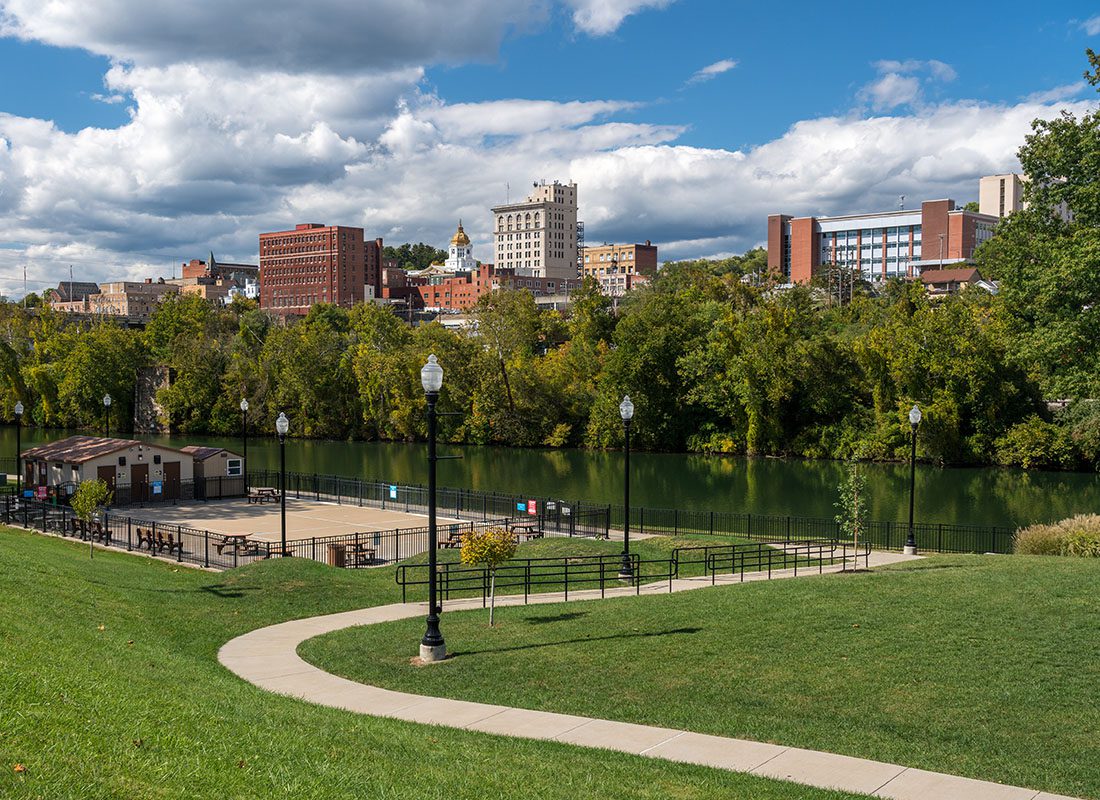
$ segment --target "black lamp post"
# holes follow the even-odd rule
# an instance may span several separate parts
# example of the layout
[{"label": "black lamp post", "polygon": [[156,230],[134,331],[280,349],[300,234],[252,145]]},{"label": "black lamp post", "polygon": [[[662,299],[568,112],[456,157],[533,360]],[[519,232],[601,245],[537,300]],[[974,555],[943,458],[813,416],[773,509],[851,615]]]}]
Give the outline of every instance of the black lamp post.
[{"label": "black lamp post", "polygon": [[105,409],[105,437],[110,439],[110,410],[112,403],[112,399],[109,394],[105,394],[102,401]]},{"label": "black lamp post", "polygon": [[905,555],[916,555],[916,546],[914,532],[915,470],[915,464],[917,433],[922,417],[919,407],[915,404],[910,410],[908,415],[911,428],[910,491],[908,535],[903,551]]},{"label": "black lamp post", "polygon": [[625,396],[619,407],[624,429],[624,544],[618,578],[625,580],[632,580],[633,574],[629,551],[630,483],[630,427],[634,412],[634,405],[628,396]]},{"label": "black lamp post", "polygon": [[21,419],[24,412],[24,406],[18,399],[14,407],[14,412],[16,421],[17,435],[16,457],[15,461],[17,482],[16,485],[16,497],[21,498]]},{"label": "black lamp post", "polygon": [[285,441],[289,428],[289,421],[284,412],[280,412],[276,422],[276,430],[280,445],[280,482],[281,526],[281,556],[287,556],[286,523],[286,480],[285,457]]},{"label": "black lamp post", "polygon": [[249,405],[247,399],[242,399],[240,403],[240,407],[242,414],[242,424],[243,462],[242,473],[244,481],[244,489],[246,495],[248,492],[248,480],[247,469],[248,465],[247,450],[247,413],[249,409]]},{"label": "black lamp post", "polygon": [[446,656],[446,645],[439,626],[441,610],[437,601],[437,568],[436,564],[437,550],[436,505],[436,459],[437,413],[436,406],[443,379],[443,369],[437,362],[436,355],[430,355],[421,372],[421,379],[427,403],[428,415],[428,483],[429,505],[428,509],[429,545],[428,558],[429,580],[429,607],[425,632],[420,645],[420,657],[423,662],[442,661]]}]

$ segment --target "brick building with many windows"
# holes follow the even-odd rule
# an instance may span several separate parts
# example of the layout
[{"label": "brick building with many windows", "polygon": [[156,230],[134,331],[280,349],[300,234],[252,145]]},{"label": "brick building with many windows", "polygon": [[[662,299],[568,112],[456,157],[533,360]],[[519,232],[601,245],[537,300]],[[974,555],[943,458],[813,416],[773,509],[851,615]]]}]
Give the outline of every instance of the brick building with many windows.
[{"label": "brick building with many windows", "polygon": [[583,276],[591,276],[599,283],[602,293],[610,297],[618,297],[642,284],[647,282],[656,275],[658,268],[657,247],[647,240],[644,244],[607,244],[584,247],[581,267]]},{"label": "brick building with many windows", "polygon": [[374,298],[380,275],[382,240],[365,241],[363,228],[308,223],[297,225],[294,230],[261,233],[259,238],[260,256],[260,306],[281,315],[305,315],[315,303],[329,303],[345,307]]},{"label": "brick building with many windows", "polygon": [[879,281],[894,277],[913,278],[924,269],[939,268],[971,260],[977,246],[992,237],[997,217],[956,208],[953,199],[924,201],[919,209],[827,217],[794,217],[777,213],[768,217],[768,268],[793,283],[806,283],[826,265],[858,269],[866,280]]}]

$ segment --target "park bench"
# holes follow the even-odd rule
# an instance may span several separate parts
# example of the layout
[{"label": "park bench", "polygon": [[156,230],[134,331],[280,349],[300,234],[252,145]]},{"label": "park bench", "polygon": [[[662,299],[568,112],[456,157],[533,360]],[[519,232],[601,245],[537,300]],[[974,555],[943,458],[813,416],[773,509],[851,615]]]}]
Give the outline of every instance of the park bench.
[{"label": "park bench", "polygon": [[270,487],[257,487],[250,489],[248,496],[248,501],[251,505],[252,503],[261,504],[267,502],[276,502],[280,498],[278,490]]},{"label": "park bench", "polygon": [[151,530],[147,530],[139,527],[136,528],[137,540],[137,549],[141,550],[143,546],[148,548],[151,553],[154,548],[154,538]]},{"label": "park bench", "polygon": [[92,525],[91,536],[93,540],[109,545],[111,540],[111,532],[109,526],[104,526],[101,522],[97,521]]},{"label": "park bench", "polygon": [[166,550],[170,556],[174,552],[178,552],[182,557],[183,549],[182,533],[176,539],[170,531],[166,536],[163,532],[158,531],[156,535],[156,546],[157,552],[162,552]]},{"label": "park bench", "polygon": [[84,529],[84,525],[82,521],[75,517],[70,520],[71,533],[74,537],[85,538]]}]

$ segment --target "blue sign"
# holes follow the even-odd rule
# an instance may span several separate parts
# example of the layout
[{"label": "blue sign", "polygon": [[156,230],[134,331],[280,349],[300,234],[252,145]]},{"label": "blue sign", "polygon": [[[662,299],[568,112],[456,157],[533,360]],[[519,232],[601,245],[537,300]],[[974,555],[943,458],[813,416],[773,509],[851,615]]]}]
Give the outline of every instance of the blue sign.
[{"label": "blue sign", "polygon": [[30,489],[25,489],[22,495],[26,498],[34,498],[35,494],[34,490]]},{"label": "blue sign", "polygon": [[397,485],[389,485],[389,499],[397,499],[398,495],[398,489]]},{"label": "blue sign", "polygon": [[516,510],[524,513],[527,509],[527,504],[523,502],[516,502]]},{"label": "blue sign", "polygon": [[152,495],[158,495],[162,494],[163,482],[161,481],[152,481]]}]

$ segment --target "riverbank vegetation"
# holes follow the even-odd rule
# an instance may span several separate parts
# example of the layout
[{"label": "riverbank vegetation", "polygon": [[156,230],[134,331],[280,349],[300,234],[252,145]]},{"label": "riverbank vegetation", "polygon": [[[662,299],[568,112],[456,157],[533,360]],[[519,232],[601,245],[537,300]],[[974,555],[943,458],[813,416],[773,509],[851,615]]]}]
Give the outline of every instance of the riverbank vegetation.
[{"label": "riverbank vegetation", "polygon": [[[909,430],[905,412],[916,401],[924,411],[918,456],[937,463],[993,463],[1045,468],[1095,469],[1100,460],[1100,294],[1100,112],[1037,123],[1018,155],[1028,175],[1028,208],[1007,218],[977,256],[984,277],[1000,282],[998,295],[972,286],[955,297],[931,298],[919,283],[890,282],[876,289],[858,285],[839,303],[825,285],[779,289],[769,284],[762,250],[731,258],[666,264],[649,287],[633,292],[614,309],[590,281],[575,294],[569,314],[539,310],[530,293],[499,291],[484,297],[472,314],[477,328],[457,333],[435,323],[411,328],[383,307],[316,305],[304,320],[284,326],[247,302],[219,310],[191,296],[164,303],[143,333],[104,322],[79,327],[44,308],[27,311],[7,303],[0,310],[0,394],[7,417],[17,396],[28,408],[27,421],[44,426],[98,426],[105,392],[116,398],[116,420],[130,419],[137,367],[168,366],[176,377],[158,396],[176,431],[195,434],[236,434],[240,429],[239,400],[248,397],[254,426],[267,430],[280,409],[289,413],[295,437],[407,440],[425,436],[424,402],[417,373],[429,353],[435,353],[446,371],[442,405],[461,416],[443,418],[443,437],[457,443],[610,448],[622,443],[617,403],[628,392],[638,408],[634,441],[638,447],[660,450],[892,460],[907,457]],[[1064,203],[1075,213],[1068,223],[1052,212]],[[1054,413],[1044,400],[1066,401]]]}]

